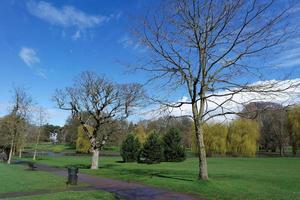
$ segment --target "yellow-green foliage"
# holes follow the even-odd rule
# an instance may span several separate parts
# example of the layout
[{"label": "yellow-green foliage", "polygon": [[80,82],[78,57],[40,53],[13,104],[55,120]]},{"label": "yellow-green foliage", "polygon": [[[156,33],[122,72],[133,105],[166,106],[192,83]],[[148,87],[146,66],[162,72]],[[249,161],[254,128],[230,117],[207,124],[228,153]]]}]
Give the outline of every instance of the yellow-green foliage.
[{"label": "yellow-green foliage", "polygon": [[[78,131],[76,143],[76,152],[83,153],[89,153],[91,146],[90,142],[86,134],[85,134],[82,126],[79,126],[78,129]],[[92,129],[91,126],[90,128],[89,126],[88,129],[91,133]]]},{"label": "yellow-green foliage", "polygon": [[[224,155],[226,152],[226,142],[227,137],[228,129],[227,125],[223,124],[204,124],[202,128],[203,130],[203,134],[206,152],[208,156],[211,156],[215,154]],[[196,137],[194,133],[193,132],[192,138],[193,136],[192,142],[192,152],[197,153]]]},{"label": "yellow-green foliage", "polygon": [[144,126],[141,124],[140,124],[136,126],[133,131],[134,134],[138,139],[141,144],[145,144],[144,143],[146,140],[147,136]]},{"label": "yellow-green foliage", "polygon": [[255,156],[257,148],[257,141],[259,137],[259,130],[257,122],[252,120],[243,119],[239,119],[232,122],[229,127],[227,141],[227,153],[238,156]]},{"label": "yellow-green foliage", "polygon": [[288,111],[288,120],[290,136],[290,141],[293,149],[293,153],[296,154],[296,153],[300,154],[300,106],[295,106],[297,107],[294,107]]},{"label": "yellow-green foliage", "polygon": [[203,126],[204,140],[204,141],[206,148],[207,155],[219,154],[224,155],[226,152],[226,140],[228,132],[228,128],[226,125],[222,124],[206,124]]}]

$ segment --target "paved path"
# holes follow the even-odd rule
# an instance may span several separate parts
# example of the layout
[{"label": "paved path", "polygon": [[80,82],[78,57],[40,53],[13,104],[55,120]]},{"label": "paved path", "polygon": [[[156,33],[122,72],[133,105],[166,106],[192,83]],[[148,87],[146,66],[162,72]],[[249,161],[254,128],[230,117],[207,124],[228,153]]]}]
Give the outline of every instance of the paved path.
[{"label": "paved path", "polygon": [[[129,200],[203,200],[205,199],[186,194],[174,192],[164,189],[143,185],[144,184],[126,182],[126,181],[115,180],[98,176],[88,175],[89,174],[78,173],[78,181],[86,183],[95,188],[99,189],[113,193],[118,197],[123,198]],[[51,167],[46,165],[37,164],[37,169],[40,170],[54,173],[58,175],[67,177],[67,170],[60,168]]]}]

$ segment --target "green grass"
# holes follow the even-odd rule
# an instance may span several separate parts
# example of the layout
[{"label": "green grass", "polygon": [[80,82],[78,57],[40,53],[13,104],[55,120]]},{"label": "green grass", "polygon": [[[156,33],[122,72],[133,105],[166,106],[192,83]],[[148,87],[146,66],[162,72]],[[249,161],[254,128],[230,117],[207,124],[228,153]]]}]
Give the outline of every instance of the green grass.
[{"label": "green grass", "polygon": [[16,198],[10,198],[10,200],[55,200],[59,199],[68,200],[83,200],[81,199],[95,200],[99,199],[104,200],[114,200],[116,199],[112,194],[105,192],[97,190],[97,191],[77,192],[61,192],[52,194],[42,195],[32,196]]},{"label": "green grass", "polygon": [[27,191],[31,191],[39,189],[54,189],[52,190],[64,188],[66,187],[65,181],[66,183],[66,178],[61,177],[54,175],[50,173],[37,171],[30,171],[26,170],[26,167],[19,165],[12,165],[0,164],[0,181],[1,185],[0,189],[0,193],[17,192]]},{"label": "green grass", "polygon": [[[61,192],[43,195],[31,196],[19,198],[10,198],[17,200],[37,199],[46,200],[55,199],[76,200],[80,200],[84,198],[93,200],[94,199],[98,199],[111,200],[115,199],[113,194],[98,190],[96,191],[91,191],[69,192],[71,191],[62,192],[65,189],[67,189],[66,183],[66,178],[55,175],[51,173],[44,172],[38,171],[27,171],[25,166],[19,165],[9,165],[0,163],[0,197],[2,193],[21,192],[33,192],[37,190],[47,190],[55,192],[57,190]],[[78,185],[81,186],[87,185],[82,183]],[[68,186],[68,188],[73,187],[77,187],[75,186]]]},{"label": "green grass", "polygon": [[[120,157],[100,157],[100,170],[81,169],[81,172],[129,181],[141,182],[146,184],[170,189],[176,191],[191,193],[211,199],[300,199],[300,158],[209,158],[208,162],[210,181],[198,181],[196,177],[198,173],[197,167],[198,163],[196,158],[190,158],[183,162],[179,163],[164,163],[151,165],[132,163],[119,163]],[[84,166],[88,166],[90,162],[90,157],[85,156],[75,157],[60,157],[52,158],[48,157],[39,161],[46,164],[58,166],[77,165]]]},{"label": "green grass", "polygon": [[103,148],[103,151],[116,152],[120,152],[120,147],[118,146],[107,146]]},{"label": "green grass", "polygon": [[[71,145],[65,144],[60,144],[44,143],[39,143],[37,149],[39,151],[51,152],[58,153],[68,151],[74,151],[75,149]],[[35,147],[35,144],[28,144],[25,148],[25,150],[33,151]]]}]

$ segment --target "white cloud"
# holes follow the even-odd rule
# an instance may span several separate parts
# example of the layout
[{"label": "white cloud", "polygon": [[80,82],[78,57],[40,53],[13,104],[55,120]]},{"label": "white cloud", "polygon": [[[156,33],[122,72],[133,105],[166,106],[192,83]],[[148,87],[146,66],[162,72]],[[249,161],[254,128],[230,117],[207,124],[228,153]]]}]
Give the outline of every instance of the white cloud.
[{"label": "white cloud", "polygon": [[66,36],[65,30],[69,28],[72,32],[76,30],[74,34],[70,35],[73,40],[77,40],[81,38],[87,34],[90,29],[100,26],[112,20],[118,20],[122,17],[122,12],[116,12],[111,14],[107,16],[101,15],[92,15],[87,13],[72,6],[68,5],[62,6],[61,8],[57,7],[50,3],[46,1],[38,1],[32,0],[27,3],[27,7],[30,14],[53,25],[58,26],[64,28],[62,33],[62,37]]},{"label": "white cloud", "polygon": [[128,49],[132,49],[138,52],[143,53],[147,51],[145,50],[147,50],[145,46],[143,46],[137,41],[127,35],[125,35],[121,37],[117,42],[122,45],[123,48]]},{"label": "white cloud", "polygon": [[54,25],[56,25],[64,27],[75,27],[82,30],[85,29],[94,27],[102,24],[105,22],[109,21],[110,18],[105,16],[95,15],[90,15],[72,6],[63,6],[62,8],[58,8],[54,6],[50,3],[43,1],[37,2],[33,1],[29,1],[27,5],[29,12],[33,15]]},{"label": "white cloud", "polygon": [[[229,96],[217,97],[212,97],[208,103],[207,110],[213,110],[219,105],[223,102],[228,101],[223,105],[224,111],[229,111],[238,112],[242,110],[244,105],[253,102],[261,101],[266,102],[274,102],[286,106],[295,104],[300,102],[300,87],[295,87],[288,88],[288,86],[291,85],[295,86],[300,84],[300,79],[290,79],[292,80],[278,81],[272,80],[266,81],[262,81],[256,82],[250,85],[266,85],[270,83],[277,83],[273,90],[284,90],[280,92],[268,93],[261,93],[247,92],[239,93],[235,94],[231,100]],[[170,114],[174,116],[192,115],[191,105],[187,104],[183,104],[180,108],[169,108],[165,114]],[[145,119],[150,119],[154,117],[156,118],[163,115],[160,108],[156,107],[156,109],[150,111],[143,115]],[[222,116],[216,117],[211,120],[217,121],[221,121],[233,119],[237,116],[235,115],[227,115],[226,117]],[[189,101],[189,97],[184,96],[177,102],[185,102]],[[214,115],[222,112],[221,108],[217,108],[217,109],[211,113]],[[215,94],[221,95],[229,93],[227,91],[222,91]],[[289,89],[284,91],[285,88]],[[215,103],[211,102],[217,102]]]},{"label": "white cloud", "polygon": [[122,48],[126,48],[133,47],[131,48],[135,49],[139,48],[140,45],[138,43],[134,42],[132,38],[131,38],[127,35],[125,35],[119,39],[118,42],[120,44],[124,47]]},{"label": "white cloud", "polygon": [[81,33],[78,29],[72,37],[73,40],[77,40],[81,38]]},{"label": "white cloud", "polygon": [[19,53],[20,58],[24,61],[27,66],[31,67],[31,66],[40,62],[40,59],[38,58],[35,50],[27,47],[22,47]]},{"label": "white cloud", "polygon": [[39,66],[40,60],[35,50],[31,48],[26,47],[22,47],[19,53],[19,56],[23,62],[39,76],[43,78],[47,78],[46,77],[45,69]]}]

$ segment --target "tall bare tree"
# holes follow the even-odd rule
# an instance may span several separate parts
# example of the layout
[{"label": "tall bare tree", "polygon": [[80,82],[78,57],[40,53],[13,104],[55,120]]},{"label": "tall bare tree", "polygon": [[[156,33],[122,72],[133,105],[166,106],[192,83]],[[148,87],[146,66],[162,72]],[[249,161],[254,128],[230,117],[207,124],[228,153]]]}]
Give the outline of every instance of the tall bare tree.
[{"label": "tall bare tree", "polygon": [[8,126],[7,124],[8,130],[7,130],[9,133],[11,142],[10,146],[10,150],[9,157],[7,163],[10,164],[12,158],[13,152],[16,146],[16,140],[20,142],[19,138],[21,137],[22,131],[24,131],[24,126],[26,126],[26,122],[28,122],[29,113],[32,106],[32,101],[31,97],[27,94],[25,89],[20,87],[17,87],[13,89],[12,103],[12,108],[10,113],[8,117]]},{"label": "tall bare tree", "polygon": [[[290,30],[286,25],[286,17],[289,13],[289,7],[276,5],[279,1],[268,0],[264,1],[252,0],[177,0],[164,2],[159,7],[149,11],[134,31],[140,43],[146,46],[145,51],[150,56],[141,58],[142,64],[137,68],[153,74],[148,82],[155,82],[166,89],[168,96],[158,95],[151,98],[169,108],[180,108],[184,106],[191,106],[192,113],[187,115],[193,119],[198,148],[199,162],[199,179],[208,180],[208,173],[202,126],[206,121],[219,116],[224,116],[237,113],[234,109],[227,108],[230,103],[238,103],[234,97],[240,94],[252,94],[246,103],[250,103],[250,99],[256,100],[258,95],[275,95],[297,85],[292,82],[271,81],[259,82],[252,84],[253,80],[257,81],[262,80],[266,70],[255,60],[276,47],[288,38]],[[189,98],[175,103],[174,94],[179,93]]]},{"label": "tall bare tree", "polygon": [[[117,84],[110,81],[101,76],[91,72],[83,72],[75,81],[74,85],[63,90],[57,90],[53,98],[60,109],[71,111],[74,118],[78,119],[82,127],[90,142],[93,152],[91,169],[98,169],[99,151],[103,148],[112,132],[106,129],[107,125],[112,123],[117,119],[125,119],[139,104],[143,96],[143,92],[141,86],[138,84]],[[86,121],[86,115],[88,116]]]},{"label": "tall bare tree", "polygon": [[43,125],[47,124],[46,123],[47,114],[44,108],[40,107],[39,106],[36,110],[36,120],[38,128],[36,138],[36,142],[34,150],[33,160],[36,160],[37,152],[38,145],[40,140],[41,132],[43,128]]}]

